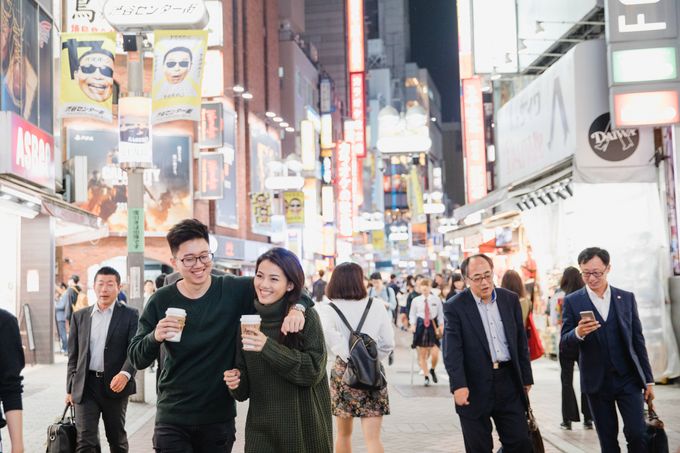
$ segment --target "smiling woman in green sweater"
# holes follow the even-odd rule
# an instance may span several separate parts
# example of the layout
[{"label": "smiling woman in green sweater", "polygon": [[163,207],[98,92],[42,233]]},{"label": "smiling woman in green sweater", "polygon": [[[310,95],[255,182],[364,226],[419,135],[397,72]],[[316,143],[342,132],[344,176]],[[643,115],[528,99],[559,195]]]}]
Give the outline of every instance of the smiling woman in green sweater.
[{"label": "smiling woman in green sweater", "polygon": [[234,398],[240,401],[250,399],[245,431],[245,453],[272,453],[288,452],[303,453],[332,453],[332,427],[329,384],[326,373],[326,353],[322,328],[318,315],[312,308],[306,311],[304,329],[299,333],[282,337],[280,330],[281,324],[287,313],[300,300],[304,282],[304,273],[297,257],[290,251],[275,247],[258,258],[254,282],[257,298],[254,305],[261,318],[260,330],[249,330],[242,333],[242,347],[237,349],[236,368],[224,372],[224,379]]}]

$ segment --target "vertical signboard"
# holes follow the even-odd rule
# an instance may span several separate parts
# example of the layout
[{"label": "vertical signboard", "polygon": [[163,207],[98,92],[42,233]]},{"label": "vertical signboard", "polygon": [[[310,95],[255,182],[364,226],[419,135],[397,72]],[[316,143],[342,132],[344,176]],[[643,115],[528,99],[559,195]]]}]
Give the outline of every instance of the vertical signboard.
[{"label": "vertical signboard", "polygon": [[201,107],[201,118],[199,134],[199,148],[220,148],[223,144],[223,106],[221,102],[214,102],[212,103],[203,103]]},{"label": "vertical signboard", "polygon": [[364,63],[364,0],[347,0],[346,4],[347,8],[347,17],[348,63],[348,71],[351,73],[362,72],[365,70]]},{"label": "vertical signboard", "polygon": [[236,181],[236,173],[237,163],[235,130],[236,126],[236,113],[229,109],[224,109],[223,114],[223,141],[224,146],[221,150],[224,156],[224,162],[223,197],[215,202],[216,218],[216,224],[221,226],[233,228],[238,227],[237,208],[238,196]]},{"label": "vertical signboard", "polygon": [[615,127],[655,126],[680,123],[680,80],[678,62],[678,3],[674,0],[640,1],[606,0],[607,37],[610,97],[610,108]]},{"label": "vertical signboard", "polygon": [[487,194],[486,171],[486,153],[485,146],[483,105],[481,80],[477,77],[462,80],[463,92],[464,148],[466,189],[466,200],[468,204],[478,200]]},{"label": "vertical signboard", "polygon": [[336,197],[337,201],[336,207],[337,219],[337,236],[340,238],[351,238],[353,234],[354,200],[353,197],[353,161],[355,158],[352,152],[352,147],[349,143],[343,142],[337,146],[337,169],[336,184],[337,193]]},{"label": "vertical signboard", "polygon": [[223,182],[224,180],[224,154],[217,152],[203,152],[199,154],[199,196],[201,199],[214,200],[223,198],[224,188]]},{"label": "vertical signboard", "polygon": [[365,131],[366,127],[365,108],[365,87],[364,73],[350,73],[350,107],[352,119],[354,121],[353,148],[354,146],[356,156],[362,158],[366,156]]}]

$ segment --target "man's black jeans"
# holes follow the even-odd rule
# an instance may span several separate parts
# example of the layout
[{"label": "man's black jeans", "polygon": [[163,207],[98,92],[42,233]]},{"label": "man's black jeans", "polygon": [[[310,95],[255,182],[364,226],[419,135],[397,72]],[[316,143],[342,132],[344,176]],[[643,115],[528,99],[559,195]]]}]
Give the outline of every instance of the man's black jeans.
[{"label": "man's black jeans", "polygon": [[156,423],[153,438],[153,446],[156,453],[231,453],[235,438],[235,419],[226,422],[214,424],[192,425],[184,425]]}]

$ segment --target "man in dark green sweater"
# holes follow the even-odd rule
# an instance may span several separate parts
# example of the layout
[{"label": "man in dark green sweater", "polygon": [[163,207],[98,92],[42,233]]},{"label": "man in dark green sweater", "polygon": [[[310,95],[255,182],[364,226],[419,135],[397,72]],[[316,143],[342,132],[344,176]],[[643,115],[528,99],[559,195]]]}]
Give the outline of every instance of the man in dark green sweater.
[{"label": "man in dark green sweater", "polygon": [[[139,369],[147,368],[158,356],[162,344],[165,358],[158,384],[157,409],[153,445],[156,453],[230,453],[235,439],[236,404],[223,381],[223,372],[233,368],[241,315],[255,313],[254,303],[255,295],[252,278],[227,275],[218,277],[211,276],[213,254],[210,250],[208,228],[198,220],[187,219],[172,227],[166,238],[173,256],[171,263],[184,277],[176,283],[162,288],[151,296],[140,319],[138,330],[129,347],[128,354],[134,366]],[[283,333],[298,332],[304,327],[304,309],[314,304],[308,297],[298,310],[291,310],[281,329]],[[183,329],[178,318],[165,316],[167,308],[177,308],[187,311]],[[180,342],[171,341],[181,329]]]}]

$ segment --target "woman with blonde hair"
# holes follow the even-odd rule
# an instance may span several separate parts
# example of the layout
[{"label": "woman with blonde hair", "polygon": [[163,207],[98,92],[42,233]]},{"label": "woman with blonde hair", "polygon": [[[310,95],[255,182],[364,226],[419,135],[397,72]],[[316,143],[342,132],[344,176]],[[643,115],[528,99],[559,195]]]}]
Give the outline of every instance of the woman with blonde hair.
[{"label": "woman with blonde hair", "polygon": [[[387,387],[377,390],[364,390],[350,387],[342,381],[350,354],[349,341],[351,333],[338,314],[329,304],[318,308],[322,323],[329,355],[335,355],[335,362],[331,372],[330,381],[332,413],[336,420],[337,434],[335,445],[335,453],[351,453],[351,440],[354,418],[360,418],[368,453],[383,453],[384,449],[380,438],[382,417],[390,413]],[[376,342],[379,360],[384,360],[395,347],[394,334],[389,313],[381,303],[374,303],[367,295],[362,268],[354,263],[343,263],[336,267],[326,288],[326,295],[355,330],[364,317],[360,332],[368,335]]]}]

